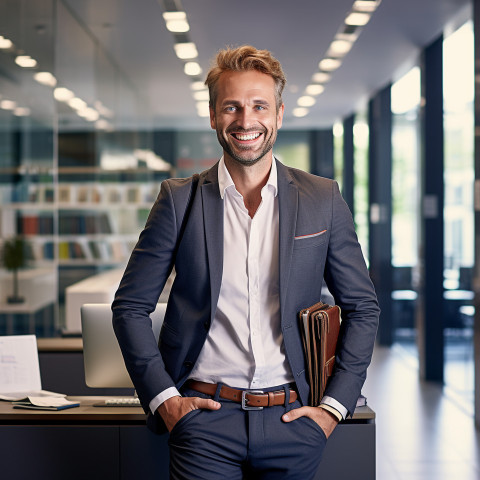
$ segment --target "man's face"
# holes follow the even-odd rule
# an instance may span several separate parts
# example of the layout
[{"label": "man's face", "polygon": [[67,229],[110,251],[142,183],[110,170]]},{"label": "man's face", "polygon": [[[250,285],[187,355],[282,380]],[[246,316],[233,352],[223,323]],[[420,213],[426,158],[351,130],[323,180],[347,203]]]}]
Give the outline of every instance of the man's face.
[{"label": "man's face", "polygon": [[210,120],[212,129],[216,130],[219,143],[223,147],[224,153],[242,165],[252,165],[267,155],[271,155],[271,151],[277,136],[277,131],[282,124],[284,104],[277,111],[276,106],[274,80],[268,75],[253,70],[244,72],[227,72],[222,74],[218,82],[217,98],[215,107],[210,109]]}]

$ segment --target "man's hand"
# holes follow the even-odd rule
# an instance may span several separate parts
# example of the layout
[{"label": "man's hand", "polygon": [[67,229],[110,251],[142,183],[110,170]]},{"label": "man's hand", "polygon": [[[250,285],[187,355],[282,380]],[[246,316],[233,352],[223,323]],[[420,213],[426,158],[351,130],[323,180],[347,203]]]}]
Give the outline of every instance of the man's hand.
[{"label": "man's hand", "polygon": [[157,410],[164,422],[169,432],[170,432],[178,421],[189,412],[193,410],[200,409],[218,410],[221,406],[221,404],[211,399],[206,399],[198,397],[185,397],[175,396],[170,398],[160,405]]},{"label": "man's hand", "polygon": [[295,420],[303,416],[309,417],[317,423],[324,432],[327,438],[329,437],[337,425],[339,420],[333,414],[322,408],[318,407],[313,407],[305,406],[299,408],[290,410],[288,413],[284,414],[282,418],[284,422],[290,422]]}]

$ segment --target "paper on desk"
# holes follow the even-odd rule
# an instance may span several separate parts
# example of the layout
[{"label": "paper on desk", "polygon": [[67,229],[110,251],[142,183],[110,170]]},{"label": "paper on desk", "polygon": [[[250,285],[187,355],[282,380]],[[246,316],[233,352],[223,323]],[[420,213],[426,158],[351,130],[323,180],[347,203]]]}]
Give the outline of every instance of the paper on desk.
[{"label": "paper on desk", "polygon": [[70,401],[63,397],[41,397],[29,396],[28,399],[32,405],[38,406],[49,407],[61,407],[71,405],[75,405],[79,403],[77,402]]},{"label": "paper on desk", "polygon": [[66,394],[52,392],[44,390],[39,391],[15,392],[11,392],[7,394],[0,394],[0,400],[11,401],[23,401],[27,400],[31,397],[37,398],[40,397],[45,397],[52,398],[50,397],[62,398],[66,397]]},{"label": "paper on desk", "polygon": [[29,395],[36,396],[56,396],[64,397],[66,395],[42,390],[38,355],[37,344],[35,335],[13,335],[11,336],[0,336],[0,400],[15,401],[26,400]]},{"label": "paper on desk", "polygon": [[29,396],[26,401],[13,402],[13,408],[18,409],[23,409],[46,410],[55,411],[67,409],[80,406],[80,403],[78,402],[69,401],[64,398],[54,397],[41,397]]}]

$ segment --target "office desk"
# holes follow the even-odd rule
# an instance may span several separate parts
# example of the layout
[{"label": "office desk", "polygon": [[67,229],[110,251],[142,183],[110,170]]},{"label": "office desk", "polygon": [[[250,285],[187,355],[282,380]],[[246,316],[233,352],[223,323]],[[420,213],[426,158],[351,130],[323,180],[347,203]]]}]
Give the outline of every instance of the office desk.
[{"label": "office desk", "polygon": [[[0,401],[0,461],[2,477],[20,480],[36,478],[42,480],[83,480],[87,479],[116,480],[168,480],[168,435],[154,435],[145,427],[143,410],[137,407],[94,407],[93,403],[105,397],[68,397],[80,401],[82,406],[58,412],[14,409],[10,403]],[[368,407],[357,408],[354,418],[339,425],[330,438],[324,454],[318,479],[331,478],[338,480],[375,480],[375,413]]]}]

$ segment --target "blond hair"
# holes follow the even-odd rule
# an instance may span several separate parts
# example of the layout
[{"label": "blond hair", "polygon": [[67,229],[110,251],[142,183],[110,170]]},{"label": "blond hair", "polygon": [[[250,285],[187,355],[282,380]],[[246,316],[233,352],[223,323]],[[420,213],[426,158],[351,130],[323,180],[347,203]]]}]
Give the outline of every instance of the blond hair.
[{"label": "blond hair", "polygon": [[219,79],[222,73],[232,71],[238,72],[255,70],[268,75],[274,79],[275,89],[276,108],[279,109],[282,104],[282,93],[286,82],[286,78],[282,69],[280,62],[267,50],[259,50],[252,46],[245,45],[237,48],[227,48],[219,51],[216,56],[213,65],[209,71],[205,83],[209,89],[210,105],[213,109],[216,103],[217,95],[217,87]]}]

